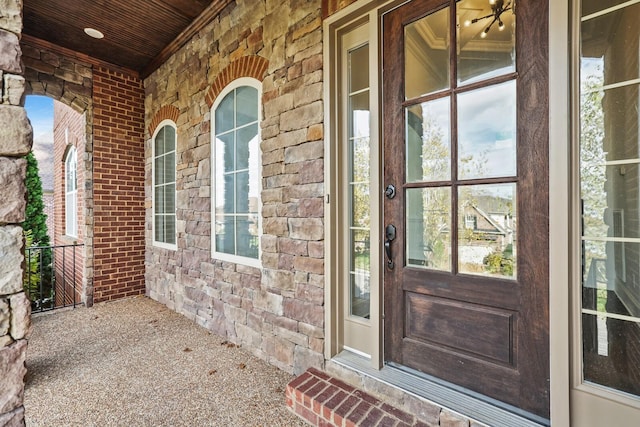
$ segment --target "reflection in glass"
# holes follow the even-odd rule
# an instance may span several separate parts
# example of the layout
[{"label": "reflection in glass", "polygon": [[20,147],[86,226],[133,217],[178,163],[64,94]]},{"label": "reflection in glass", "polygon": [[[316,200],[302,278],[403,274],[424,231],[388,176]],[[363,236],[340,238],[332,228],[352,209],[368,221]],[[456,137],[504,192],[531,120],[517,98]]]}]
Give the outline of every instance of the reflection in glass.
[{"label": "reflection in glass", "polygon": [[406,253],[407,265],[447,271],[451,271],[451,244],[450,229],[451,189],[447,187],[436,188],[406,189]]},{"label": "reflection in glass", "polygon": [[347,189],[350,234],[349,235],[350,257],[349,290],[349,304],[348,311],[350,315],[368,319],[370,311],[370,193],[370,122],[369,99],[370,95],[369,84],[369,46],[366,44],[348,52],[348,109],[347,114],[348,120],[347,169],[349,184]]},{"label": "reflection in glass", "polygon": [[516,176],[516,83],[514,79],[508,82],[464,93],[458,96],[458,173],[459,179],[469,179]]},{"label": "reflection in glass", "polygon": [[[640,57],[640,3],[624,2],[620,0],[586,0],[582,2],[580,81],[580,183],[582,240],[581,244],[582,276],[582,302],[583,380],[640,396],[640,278],[640,195],[638,190],[640,155],[639,139],[640,103],[638,79],[640,75],[638,64]],[[624,6],[612,11],[614,6]]]},{"label": "reflection in glass", "polygon": [[450,87],[449,76],[449,68],[450,58],[449,49],[450,45],[449,28],[449,8],[447,7],[405,26],[405,99],[410,99],[436,92]]},{"label": "reflection in glass", "polygon": [[408,182],[442,181],[451,179],[450,136],[450,98],[448,97],[415,105],[406,109],[406,151],[406,173]]},{"label": "reflection in glass", "polygon": [[217,215],[215,217],[215,227],[216,251],[225,253],[234,254],[236,253],[235,246],[235,217],[231,216]]},{"label": "reflection in glass", "polygon": [[369,45],[367,44],[349,51],[348,59],[349,63],[350,92],[356,92],[369,88]]},{"label": "reflection in glass", "polygon": [[370,284],[370,236],[368,230],[352,230],[351,265],[350,274],[351,280],[350,293],[351,309],[350,314],[354,316],[369,318]]},{"label": "reflection in glass", "polygon": [[259,104],[257,89],[249,86],[241,86],[229,93],[218,106],[215,113],[216,120],[215,125],[214,169],[215,173],[214,185],[215,243],[215,251],[245,257],[258,258],[259,252],[258,237],[260,233],[258,219],[260,188],[260,159],[258,111]]},{"label": "reflection in glass", "polygon": [[[492,23],[493,18],[479,19],[486,16],[492,15],[492,6],[488,0],[463,0],[457,3],[457,10],[458,22],[462,23],[457,40],[459,53],[457,56],[458,66],[457,70],[458,84],[466,84],[495,77],[509,73],[515,72],[515,16],[513,9],[503,12],[500,16],[500,20]],[[509,0],[505,0],[504,7],[508,8]],[[479,20],[473,23],[474,18]],[[485,32],[490,25],[489,31]]]},{"label": "reflection in glass", "polygon": [[462,273],[494,276],[515,279],[517,270],[517,235],[516,184],[495,184],[487,185],[460,186],[458,196],[458,270]]}]

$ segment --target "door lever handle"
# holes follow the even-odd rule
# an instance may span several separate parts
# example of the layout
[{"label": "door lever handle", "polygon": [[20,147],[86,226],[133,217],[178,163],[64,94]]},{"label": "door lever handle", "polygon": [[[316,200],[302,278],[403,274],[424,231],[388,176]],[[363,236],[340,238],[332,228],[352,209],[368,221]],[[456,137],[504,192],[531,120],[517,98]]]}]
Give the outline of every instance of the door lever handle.
[{"label": "door lever handle", "polygon": [[385,230],[385,240],[384,245],[385,251],[387,258],[387,267],[391,270],[393,270],[395,266],[394,262],[392,258],[391,243],[396,237],[396,229],[394,225],[388,224]]}]

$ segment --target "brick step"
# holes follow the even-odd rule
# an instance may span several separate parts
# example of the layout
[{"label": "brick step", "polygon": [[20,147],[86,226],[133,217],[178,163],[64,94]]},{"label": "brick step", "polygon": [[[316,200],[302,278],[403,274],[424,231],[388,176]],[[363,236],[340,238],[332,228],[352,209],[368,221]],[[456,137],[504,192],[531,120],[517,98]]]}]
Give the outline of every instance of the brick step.
[{"label": "brick step", "polygon": [[357,426],[372,427],[376,426],[403,427],[407,426],[428,427],[428,425],[418,420],[413,416],[386,403],[361,390],[355,388],[314,368],[310,369],[290,382],[286,388],[286,404],[297,415],[314,426],[327,426],[348,427]]}]

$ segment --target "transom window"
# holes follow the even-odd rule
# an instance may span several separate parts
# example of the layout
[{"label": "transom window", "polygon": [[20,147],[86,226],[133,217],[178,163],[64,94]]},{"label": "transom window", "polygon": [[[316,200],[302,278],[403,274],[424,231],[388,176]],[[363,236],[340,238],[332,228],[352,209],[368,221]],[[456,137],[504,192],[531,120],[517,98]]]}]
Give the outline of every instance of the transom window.
[{"label": "transom window", "polygon": [[154,236],[154,244],[171,249],[176,249],[176,130],[174,122],[166,121],[160,124],[154,138],[153,186],[154,192],[153,198]]},{"label": "transom window", "polygon": [[214,222],[212,244],[213,258],[259,266],[259,240],[261,233],[260,209],[261,175],[260,135],[259,120],[261,90],[259,82],[249,78],[242,78],[235,81],[221,93],[212,108],[213,133],[212,152],[213,185],[212,216]]},{"label": "transom window", "polygon": [[[65,161],[65,235],[73,237],[77,237],[77,155],[76,148],[70,145]],[[69,135],[67,129],[65,136]]]}]

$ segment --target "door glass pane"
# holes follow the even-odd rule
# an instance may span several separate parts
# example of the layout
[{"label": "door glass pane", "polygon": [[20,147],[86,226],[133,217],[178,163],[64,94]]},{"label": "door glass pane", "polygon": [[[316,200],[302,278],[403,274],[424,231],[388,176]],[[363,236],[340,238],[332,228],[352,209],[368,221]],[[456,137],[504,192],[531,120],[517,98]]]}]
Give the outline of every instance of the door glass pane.
[{"label": "door glass pane", "polygon": [[449,8],[447,7],[431,14],[406,26],[404,31],[405,39],[405,98],[410,99],[436,92],[450,87],[449,65],[450,61]]},{"label": "door glass pane", "polygon": [[406,264],[410,266],[449,271],[451,270],[451,239],[450,235],[451,201],[451,189],[447,187],[435,188],[411,189],[406,190]]},{"label": "door glass pane", "polygon": [[408,182],[442,181],[451,179],[450,128],[450,98],[448,97],[415,105],[406,109],[406,173]]},{"label": "door glass pane", "polygon": [[613,0],[601,1],[582,1],[582,15],[598,14],[582,18],[581,25],[580,92],[580,186],[581,208],[582,312],[583,380],[640,396],[640,283],[640,249],[639,138],[640,109],[639,90],[640,3],[629,4],[617,10],[610,10],[610,6],[621,6],[623,2]]},{"label": "door glass pane", "polygon": [[516,176],[516,80],[508,82],[460,94],[458,98],[458,179],[470,179]]},{"label": "door glass pane", "polygon": [[457,57],[458,65],[457,74],[458,84],[465,84],[515,72],[515,15],[512,8],[512,1],[495,0],[492,5],[488,0],[461,0],[457,5],[458,22],[462,22],[457,41],[459,53]]},{"label": "door glass pane", "polygon": [[461,273],[483,275],[515,279],[517,270],[517,223],[516,200],[516,184],[496,184],[494,185],[483,185],[463,186],[459,187],[458,200],[458,268]]}]

